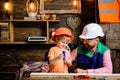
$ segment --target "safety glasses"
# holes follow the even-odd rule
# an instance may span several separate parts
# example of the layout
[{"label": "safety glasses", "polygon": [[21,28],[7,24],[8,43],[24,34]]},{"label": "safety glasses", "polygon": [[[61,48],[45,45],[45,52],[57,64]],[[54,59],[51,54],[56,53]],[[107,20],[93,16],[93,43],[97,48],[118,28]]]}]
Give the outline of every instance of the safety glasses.
[{"label": "safety glasses", "polygon": [[80,39],[81,42],[85,42],[88,43],[97,38],[92,38],[90,39]]}]

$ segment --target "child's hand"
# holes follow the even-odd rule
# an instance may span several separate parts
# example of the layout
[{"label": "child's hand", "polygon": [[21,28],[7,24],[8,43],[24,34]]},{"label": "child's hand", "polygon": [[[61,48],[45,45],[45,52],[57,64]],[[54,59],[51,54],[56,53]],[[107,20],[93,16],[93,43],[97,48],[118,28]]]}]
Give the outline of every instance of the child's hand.
[{"label": "child's hand", "polygon": [[69,60],[65,60],[65,63],[69,66],[73,65],[71,64],[73,63]]},{"label": "child's hand", "polygon": [[63,59],[63,55],[61,54],[59,55],[58,55],[57,59],[61,59],[62,60]]},{"label": "child's hand", "polygon": [[48,72],[49,70],[49,66],[45,66],[41,67],[41,72]]}]

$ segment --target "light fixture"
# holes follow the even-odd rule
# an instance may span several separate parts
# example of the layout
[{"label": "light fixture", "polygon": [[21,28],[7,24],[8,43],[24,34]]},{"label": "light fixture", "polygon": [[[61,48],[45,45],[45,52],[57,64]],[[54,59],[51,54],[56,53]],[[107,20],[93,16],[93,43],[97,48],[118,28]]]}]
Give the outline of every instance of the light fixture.
[{"label": "light fixture", "polygon": [[72,5],[73,9],[77,9],[78,5],[78,0],[72,0]]},{"label": "light fixture", "polygon": [[35,17],[37,15],[38,11],[38,1],[36,0],[27,0],[26,5],[27,13],[29,17]]},{"label": "light fixture", "polygon": [[8,20],[9,18],[10,5],[9,1],[6,1],[4,5],[5,15]]},{"label": "light fixture", "polygon": [[12,18],[10,19],[12,19],[13,7],[13,5],[12,0],[5,0],[5,2],[3,6],[4,8],[5,17],[8,19]]},{"label": "light fixture", "polygon": [[9,9],[9,3],[7,1],[4,6],[4,7],[7,12]]}]

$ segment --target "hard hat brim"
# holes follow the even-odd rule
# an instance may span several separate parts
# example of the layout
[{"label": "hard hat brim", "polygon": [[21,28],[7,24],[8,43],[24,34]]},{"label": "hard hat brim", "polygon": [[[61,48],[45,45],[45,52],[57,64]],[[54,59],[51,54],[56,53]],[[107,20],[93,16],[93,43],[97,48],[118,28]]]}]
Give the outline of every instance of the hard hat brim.
[{"label": "hard hat brim", "polygon": [[[91,37],[90,35],[90,37],[82,35],[80,35],[79,38],[84,39],[92,39],[98,37],[100,36],[98,36]],[[100,37],[103,37],[104,35],[105,34],[101,35]]]},{"label": "hard hat brim", "polygon": [[[60,36],[58,35],[54,35],[52,38],[53,41],[58,42],[56,40],[56,36]],[[63,35],[69,36],[71,39],[72,41],[74,38],[74,36],[70,35],[62,34]]]}]

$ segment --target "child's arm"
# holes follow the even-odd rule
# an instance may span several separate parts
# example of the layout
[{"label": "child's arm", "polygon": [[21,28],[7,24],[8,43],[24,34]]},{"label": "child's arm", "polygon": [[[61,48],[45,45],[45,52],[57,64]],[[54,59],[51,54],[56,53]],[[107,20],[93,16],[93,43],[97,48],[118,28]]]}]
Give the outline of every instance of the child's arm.
[{"label": "child's arm", "polygon": [[50,64],[54,64],[55,63],[59,60],[62,60],[63,56],[61,53],[60,56],[59,54],[56,58],[52,57],[49,57],[49,60]]},{"label": "child's arm", "polygon": [[71,52],[67,52],[67,54],[65,62],[68,66],[69,68],[72,64],[72,59],[70,53]]}]

